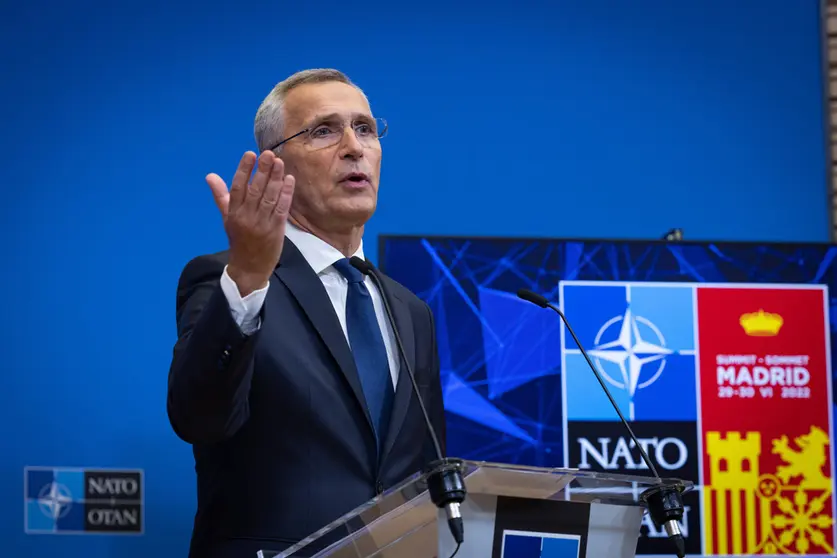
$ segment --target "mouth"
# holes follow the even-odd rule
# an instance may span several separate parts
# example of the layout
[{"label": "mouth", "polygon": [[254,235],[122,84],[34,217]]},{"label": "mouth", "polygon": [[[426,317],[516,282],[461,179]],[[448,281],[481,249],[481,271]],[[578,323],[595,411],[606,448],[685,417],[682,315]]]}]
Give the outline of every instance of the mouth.
[{"label": "mouth", "polygon": [[342,175],[338,182],[347,186],[357,188],[371,185],[370,177],[367,174],[359,172],[353,172]]}]

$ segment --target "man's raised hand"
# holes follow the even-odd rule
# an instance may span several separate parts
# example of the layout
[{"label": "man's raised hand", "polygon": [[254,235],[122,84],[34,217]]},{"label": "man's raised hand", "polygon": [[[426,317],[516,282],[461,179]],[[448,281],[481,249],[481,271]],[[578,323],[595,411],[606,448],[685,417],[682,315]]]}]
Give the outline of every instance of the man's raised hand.
[{"label": "man's raised hand", "polygon": [[242,297],[266,285],[280,258],[284,241],[285,229],[296,181],[292,175],[285,175],[283,161],[270,151],[265,151],[258,158],[258,167],[252,181],[249,180],[257,160],[255,153],[248,151],[243,155],[229,189],[221,177],[214,173],[207,175],[206,179],[222,216],[230,247],[228,273],[238,287]]}]

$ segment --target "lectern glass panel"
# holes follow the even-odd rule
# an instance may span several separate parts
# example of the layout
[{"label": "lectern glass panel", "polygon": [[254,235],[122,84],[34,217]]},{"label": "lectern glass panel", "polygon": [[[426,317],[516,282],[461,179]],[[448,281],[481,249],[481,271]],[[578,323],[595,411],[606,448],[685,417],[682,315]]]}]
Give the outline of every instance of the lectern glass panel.
[{"label": "lectern glass panel", "polygon": [[[453,542],[444,522],[440,520],[440,510],[431,502],[426,479],[436,470],[418,473],[378,497],[359,507],[295,545],[281,552],[263,549],[257,558],[368,558],[425,558],[437,556],[442,548],[452,547]],[[581,505],[600,504],[636,508],[633,515],[641,519],[642,511],[637,497],[642,491],[659,483],[653,477],[616,475],[574,469],[540,468],[461,460],[460,464],[468,494],[462,513],[465,523],[465,544],[469,545],[469,537],[493,537],[498,498],[522,502],[536,500],[545,501],[576,502]],[[676,480],[686,490],[693,488],[690,482]]]}]

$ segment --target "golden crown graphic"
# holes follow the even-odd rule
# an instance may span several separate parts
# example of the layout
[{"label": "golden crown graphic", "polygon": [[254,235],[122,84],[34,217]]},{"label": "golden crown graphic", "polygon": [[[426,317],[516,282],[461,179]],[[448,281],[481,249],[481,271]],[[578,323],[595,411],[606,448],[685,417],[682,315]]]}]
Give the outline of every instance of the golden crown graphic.
[{"label": "golden crown graphic", "polygon": [[767,313],[762,309],[757,312],[741,314],[739,322],[747,335],[752,336],[776,336],[783,324],[783,319],[779,314]]}]

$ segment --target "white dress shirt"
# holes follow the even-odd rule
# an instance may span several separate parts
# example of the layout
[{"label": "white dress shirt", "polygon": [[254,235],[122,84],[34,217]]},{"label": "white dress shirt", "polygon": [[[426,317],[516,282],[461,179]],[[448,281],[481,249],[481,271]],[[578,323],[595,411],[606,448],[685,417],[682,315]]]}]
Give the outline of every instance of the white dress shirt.
[{"label": "white dress shirt", "polygon": [[[348,288],[348,281],[332,264],[345,257],[341,252],[312,234],[302,230],[288,222],[286,226],[286,237],[294,243],[310,266],[319,277],[331,301],[347,341],[346,308]],[[246,336],[258,330],[261,324],[259,314],[265,299],[269,285],[242,298],[236,284],[229,276],[225,267],[221,279],[221,287],[228,301],[233,318]],[[397,385],[400,361],[395,350],[396,345],[395,338],[384,309],[381,296],[374,283],[369,277],[365,277],[364,284],[370,293],[386,349],[393,386]],[[364,259],[362,242],[354,255]]]}]

